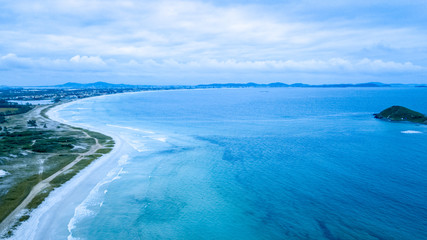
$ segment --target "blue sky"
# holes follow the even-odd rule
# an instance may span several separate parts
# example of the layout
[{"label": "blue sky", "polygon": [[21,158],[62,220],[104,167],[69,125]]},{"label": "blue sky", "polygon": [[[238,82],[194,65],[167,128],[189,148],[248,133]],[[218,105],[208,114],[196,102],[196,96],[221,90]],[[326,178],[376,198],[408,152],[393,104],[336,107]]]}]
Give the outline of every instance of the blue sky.
[{"label": "blue sky", "polygon": [[353,83],[377,81],[388,83],[427,83],[427,1],[414,0],[410,1],[348,1],[330,0],[274,1],[270,0],[228,1],[224,0],[194,1],[141,1],[127,0],[113,1],[105,0],[91,1],[75,0],[50,1],[25,0],[9,1],[0,0],[0,85],[51,85],[69,82],[83,82],[105,81],[115,83],[148,84],[192,84],[222,82],[280,82],[291,83],[300,82],[313,84],[330,83]]}]

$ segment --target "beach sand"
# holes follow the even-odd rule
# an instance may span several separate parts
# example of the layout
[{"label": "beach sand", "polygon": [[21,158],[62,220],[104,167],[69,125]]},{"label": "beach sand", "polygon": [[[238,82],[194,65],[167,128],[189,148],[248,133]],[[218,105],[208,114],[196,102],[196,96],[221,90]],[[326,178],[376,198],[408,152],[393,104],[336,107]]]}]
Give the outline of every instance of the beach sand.
[{"label": "beach sand", "polygon": [[[103,156],[95,161],[76,175],[72,179],[53,191],[37,209],[33,210],[30,218],[19,226],[10,239],[67,239],[71,239],[69,228],[73,228],[71,222],[77,217],[76,210],[79,206],[97,186],[103,182],[107,175],[118,174],[120,166],[123,163],[119,161],[128,153],[131,147],[127,144],[118,136],[110,132],[90,126],[83,125],[71,124],[66,120],[59,118],[57,111],[77,102],[75,101],[60,105],[51,109],[47,114],[52,120],[93,131],[100,132],[113,138],[115,142],[115,147],[110,153]],[[79,214],[83,214],[80,208]]]}]

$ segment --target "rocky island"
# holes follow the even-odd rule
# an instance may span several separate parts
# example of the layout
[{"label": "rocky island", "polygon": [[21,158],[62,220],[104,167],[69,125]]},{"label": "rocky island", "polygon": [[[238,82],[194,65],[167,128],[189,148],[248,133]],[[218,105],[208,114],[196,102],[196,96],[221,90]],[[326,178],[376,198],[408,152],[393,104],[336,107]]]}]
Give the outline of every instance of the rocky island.
[{"label": "rocky island", "polygon": [[374,117],[378,119],[386,120],[394,122],[401,121],[406,121],[416,123],[427,124],[427,117],[423,114],[401,106],[393,106],[384,110],[377,114],[374,114]]}]

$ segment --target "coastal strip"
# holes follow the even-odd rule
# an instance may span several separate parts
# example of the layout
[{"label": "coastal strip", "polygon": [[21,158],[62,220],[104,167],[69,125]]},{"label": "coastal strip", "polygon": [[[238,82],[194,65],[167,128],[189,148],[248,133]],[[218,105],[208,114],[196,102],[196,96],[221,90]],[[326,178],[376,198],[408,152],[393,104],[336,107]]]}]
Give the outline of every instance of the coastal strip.
[{"label": "coastal strip", "polygon": [[[3,217],[0,226],[0,232],[2,237],[8,237],[12,235],[14,230],[23,222],[30,218],[30,213],[39,206],[50,193],[50,192],[59,187],[70,179],[95,160],[108,153],[112,150],[115,145],[114,140],[110,137],[100,133],[82,128],[71,126],[63,122],[59,122],[49,117],[48,111],[52,109],[61,108],[72,102],[59,105],[37,107],[25,116],[24,119],[37,119],[37,121],[50,126],[48,129],[24,129],[33,134],[28,137],[37,136],[35,139],[31,140],[33,149],[26,150],[26,152],[32,152],[34,156],[44,160],[41,162],[59,162],[54,160],[67,159],[58,164],[56,163],[49,167],[49,171],[41,171],[37,174],[28,176],[28,179],[21,180],[16,184],[20,186],[23,180],[27,185],[23,188],[16,188],[14,185],[9,192],[1,198],[2,213],[8,215]],[[63,140],[68,135],[73,135],[80,134],[80,141],[72,142],[81,144],[76,150],[66,149],[59,149],[59,147],[53,149],[43,149],[43,144],[46,144],[46,140],[40,135],[49,130],[49,134],[44,137],[51,137],[52,134],[59,134],[58,139]],[[40,152],[34,152],[34,145],[40,145]],[[10,133],[5,133],[6,137],[14,136],[14,132]],[[64,146],[68,147],[72,144],[64,144],[60,147]],[[59,146],[52,142],[53,146]]]}]

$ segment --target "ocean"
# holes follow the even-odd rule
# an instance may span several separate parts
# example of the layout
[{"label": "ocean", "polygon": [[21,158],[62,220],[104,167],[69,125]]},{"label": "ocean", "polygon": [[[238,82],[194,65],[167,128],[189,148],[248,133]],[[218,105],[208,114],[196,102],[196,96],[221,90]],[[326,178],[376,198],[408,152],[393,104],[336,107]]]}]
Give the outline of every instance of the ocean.
[{"label": "ocean", "polygon": [[[221,89],[158,91],[113,95],[86,99],[69,104],[56,112],[57,116],[71,124],[90,127],[114,136],[127,146],[101,164],[90,166],[67,184],[82,187],[81,198],[67,205],[69,209],[56,219],[45,220],[43,232],[32,235],[36,239],[284,239],[380,239],[427,239],[427,126],[409,123],[392,123],[375,119],[371,115],[393,105],[400,105],[427,114],[427,88],[244,88],[240,89]],[[98,176],[91,185],[77,180],[92,174]],[[47,201],[53,202],[62,189],[57,189]],[[23,224],[18,233],[28,225]],[[56,222],[51,225],[45,221]]]}]

